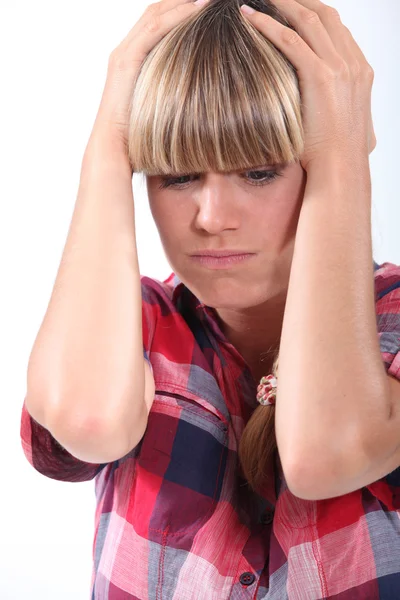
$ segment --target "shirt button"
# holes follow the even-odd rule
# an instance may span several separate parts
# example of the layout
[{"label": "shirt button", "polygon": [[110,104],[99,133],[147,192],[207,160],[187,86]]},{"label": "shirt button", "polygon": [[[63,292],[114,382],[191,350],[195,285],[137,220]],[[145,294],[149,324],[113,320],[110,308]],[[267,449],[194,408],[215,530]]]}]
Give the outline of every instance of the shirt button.
[{"label": "shirt button", "polygon": [[273,512],[267,512],[263,514],[260,519],[261,524],[265,525],[269,524],[273,522],[274,515]]},{"label": "shirt button", "polygon": [[247,586],[251,585],[255,580],[255,576],[253,573],[249,572],[245,572],[241,574],[240,579],[240,583]]}]

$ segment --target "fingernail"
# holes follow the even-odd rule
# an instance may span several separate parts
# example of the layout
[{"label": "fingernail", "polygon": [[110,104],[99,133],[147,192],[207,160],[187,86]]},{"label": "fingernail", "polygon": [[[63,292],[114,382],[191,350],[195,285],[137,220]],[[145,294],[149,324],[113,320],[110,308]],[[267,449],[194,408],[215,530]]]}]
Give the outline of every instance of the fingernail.
[{"label": "fingernail", "polygon": [[197,0],[193,3],[196,5],[202,5],[207,3],[208,2],[210,1],[208,0]]},{"label": "fingernail", "polygon": [[242,12],[249,14],[253,14],[255,11],[254,9],[249,6],[245,4],[244,4],[239,8],[243,11]]}]

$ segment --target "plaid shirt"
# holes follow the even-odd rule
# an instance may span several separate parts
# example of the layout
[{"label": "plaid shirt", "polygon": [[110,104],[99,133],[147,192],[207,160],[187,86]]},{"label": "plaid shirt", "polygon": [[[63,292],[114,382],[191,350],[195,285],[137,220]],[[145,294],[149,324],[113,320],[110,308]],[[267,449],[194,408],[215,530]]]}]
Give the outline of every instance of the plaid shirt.
[{"label": "plaid shirt", "polygon": [[[201,303],[173,273],[163,282],[141,276],[144,356],[151,362],[157,389],[145,434],[137,446],[120,460],[106,464],[85,463],[72,456],[22,408],[21,435],[23,450],[30,464],[43,475],[57,480],[79,482],[95,478],[96,508],[91,600],[320,600],[395,600],[400,598],[400,468],[371,485],[343,496],[320,501],[303,500],[294,496],[287,487],[277,451],[270,485],[260,495],[250,494],[238,468],[237,448],[241,434],[253,410],[257,407],[256,383],[242,357],[223,335],[214,310]],[[374,262],[377,324],[382,356],[387,372],[400,380],[400,266],[387,262],[380,265]]]}]

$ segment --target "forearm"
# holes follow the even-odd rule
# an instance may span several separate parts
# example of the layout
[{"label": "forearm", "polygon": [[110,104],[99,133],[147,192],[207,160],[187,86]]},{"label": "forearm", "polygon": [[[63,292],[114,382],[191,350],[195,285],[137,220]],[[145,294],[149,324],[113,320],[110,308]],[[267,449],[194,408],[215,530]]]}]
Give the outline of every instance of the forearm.
[{"label": "forearm", "polygon": [[98,147],[89,145],[84,157],[78,195],[69,233],[48,308],[31,353],[28,370],[28,408],[39,422],[50,429],[60,421],[73,435],[81,426],[99,433],[104,423],[110,431],[120,428],[121,423],[126,423],[127,432],[133,430],[138,417],[143,412],[144,380],[140,278],[136,246],[133,196],[131,180],[132,175],[127,158],[99,142]]},{"label": "forearm", "polygon": [[350,449],[356,445],[359,449],[367,437],[374,432],[374,423],[389,419],[390,409],[387,391],[387,379],[380,351],[376,319],[371,231],[371,185],[368,159],[356,156],[353,162],[337,158],[327,158],[309,172],[297,232],[281,338],[276,413],[276,436],[283,466],[314,463],[316,474],[327,464],[341,466]]}]

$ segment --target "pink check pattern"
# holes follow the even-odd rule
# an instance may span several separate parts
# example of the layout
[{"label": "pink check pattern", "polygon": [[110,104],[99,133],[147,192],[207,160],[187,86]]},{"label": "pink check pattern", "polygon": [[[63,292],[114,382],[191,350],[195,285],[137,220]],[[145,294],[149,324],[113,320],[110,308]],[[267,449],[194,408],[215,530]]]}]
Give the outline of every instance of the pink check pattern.
[{"label": "pink check pattern", "polygon": [[[143,439],[127,455],[112,463],[104,464],[85,463],[68,453],[47,430],[32,419],[23,403],[21,419],[22,448],[29,463],[43,475],[60,481],[79,482],[95,479],[96,505],[91,600],[395,600],[400,598],[400,467],[380,480],[344,496],[322,501],[305,501],[294,496],[287,487],[277,452],[269,481],[260,495],[250,494],[238,466],[237,452],[240,436],[252,412],[257,406],[257,384],[242,357],[223,335],[214,310],[200,302],[173,273],[163,282],[142,275],[143,353],[153,369],[156,385],[155,397]],[[377,327],[382,356],[388,374],[400,380],[400,266],[387,262],[380,265],[374,262]]]}]

